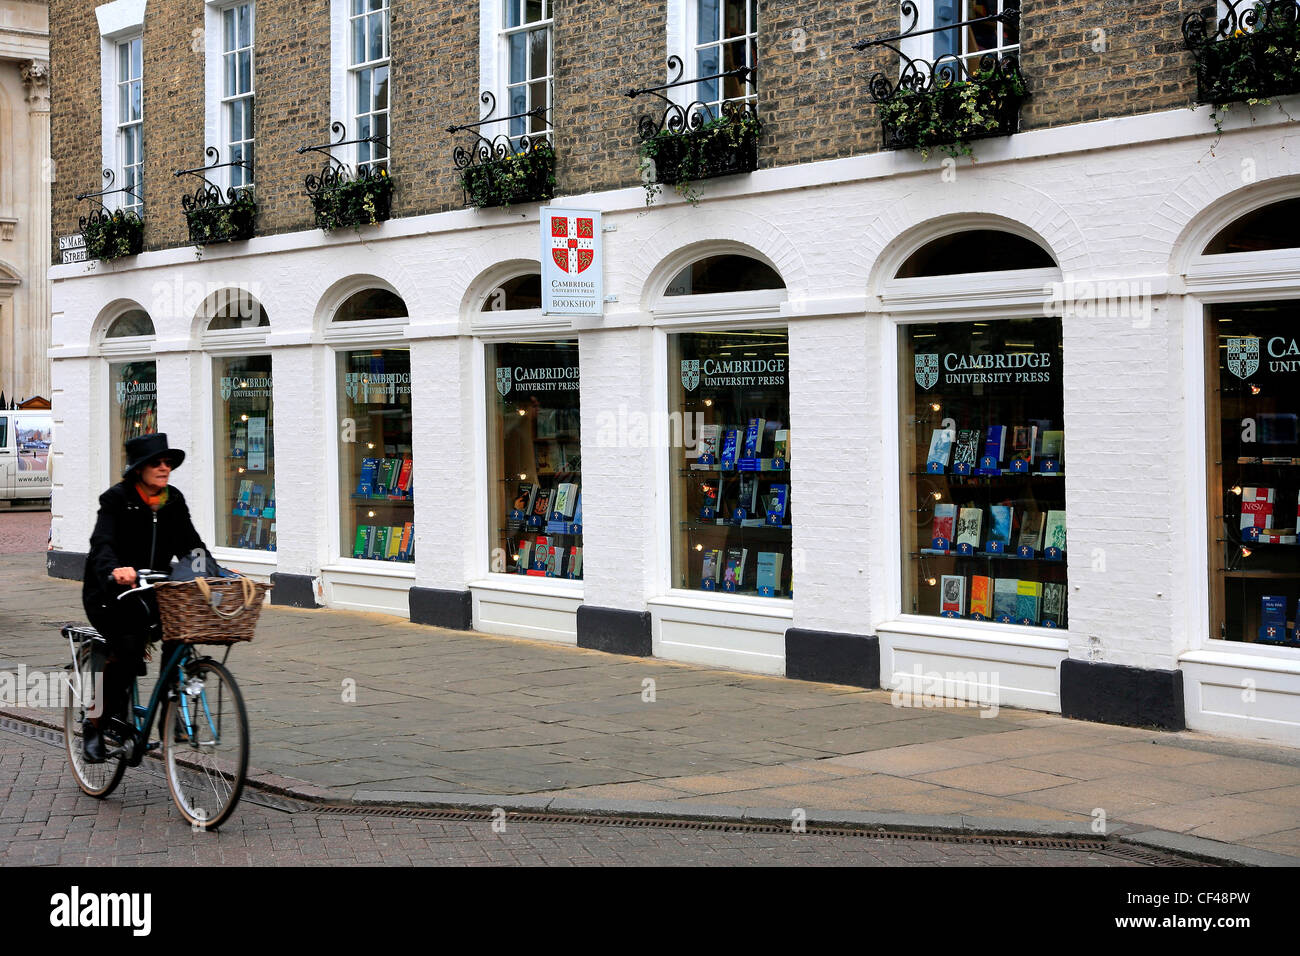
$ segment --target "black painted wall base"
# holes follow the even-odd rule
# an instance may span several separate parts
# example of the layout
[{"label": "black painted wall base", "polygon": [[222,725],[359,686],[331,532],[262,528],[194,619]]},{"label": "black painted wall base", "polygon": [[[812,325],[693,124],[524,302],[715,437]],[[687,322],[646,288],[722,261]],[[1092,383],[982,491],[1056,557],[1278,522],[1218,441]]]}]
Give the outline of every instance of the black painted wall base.
[{"label": "black painted wall base", "polygon": [[48,551],[46,563],[48,576],[63,579],[79,581],[83,579],[85,562],[87,557],[86,553],[80,553],[57,551]]},{"label": "black painted wall base", "polygon": [[579,606],[577,613],[577,642],[579,647],[626,655],[647,657],[652,655],[651,616],[648,611],[641,612],[619,609],[588,606],[584,604]]},{"label": "black painted wall base", "polygon": [[870,688],[880,688],[880,656],[878,637],[790,628],[785,633],[786,663],[786,674],[788,678]]},{"label": "black painted wall base", "polygon": [[1186,730],[1182,672],[1178,670],[1155,670],[1115,664],[1068,659],[1062,662],[1060,680],[1062,717],[1134,726],[1176,730]]},{"label": "black painted wall base", "polygon": [[472,630],[472,597],[469,591],[411,587],[408,593],[410,619],[412,623],[465,631]]},{"label": "black painted wall base", "polygon": [[322,607],[316,600],[315,579],[310,575],[283,573],[271,573],[271,604],[296,608],[315,609]]}]

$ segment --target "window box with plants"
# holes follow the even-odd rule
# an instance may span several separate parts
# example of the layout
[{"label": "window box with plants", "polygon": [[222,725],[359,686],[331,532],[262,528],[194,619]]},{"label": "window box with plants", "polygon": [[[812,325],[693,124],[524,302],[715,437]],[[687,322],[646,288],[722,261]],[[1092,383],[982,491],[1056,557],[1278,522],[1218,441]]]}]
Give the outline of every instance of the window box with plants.
[{"label": "window box with plants", "polygon": [[915,73],[905,76],[895,87],[879,74],[873,79],[872,94],[880,106],[885,149],[917,149],[925,158],[935,147],[953,156],[971,154],[970,142],[984,138],[1012,135],[1018,131],[1020,108],[1027,95],[1027,88],[1015,57],[1004,57],[983,63],[975,73],[965,73],[964,65],[939,61],[929,73]]},{"label": "window box with plants", "polygon": [[198,246],[234,241],[247,240],[254,236],[257,207],[251,187],[227,190],[227,202],[220,202],[221,194],[214,189],[200,189],[193,195],[186,195],[182,200],[191,242]]},{"label": "window box with plants", "polygon": [[109,261],[124,257],[138,255],[143,247],[143,221],[135,212],[119,210],[110,212],[97,210],[81,220],[82,233],[84,238],[87,258]]},{"label": "window box with plants", "polygon": [[757,168],[758,136],[764,126],[751,109],[728,102],[723,104],[721,116],[709,120],[707,113],[695,111],[688,122],[672,122],[676,118],[671,111],[662,128],[643,127],[639,151],[644,171],[653,163],[653,183],[647,181],[647,189],[653,194],[655,185],[673,185],[680,194],[690,197],[692,183],[709,178],[751,172]]},{"label": "window box with plants", "polygon": [[312,177],[308,184],[308,192],[312,200],[317,227],[326,231],[343,228],[352,228],[379,223],[390,219],[393,182],[386,169],[368,167],[355,177],[330,169],[320,177]]},{"label": "window box with plants", "polygon": [[459,172],[458,178],[465,197],[465,204],[481,208],[545,201],[553,197],[555,186],[555,152],[549,141],[543,138],[534,142],[522,141],[519,149],[512,151],[501,146],[490,148],[483,144],[469,149],[457,148],[455,157]]},{"label": "window box with plants", "polygon": [[1226,15],[1218,19],[1214,32],[1210,31],[1210,18],[1199,12],[1188,14],[1183,23],[1184,41],[1195,58],[1199,102],[1213,104],[1217,110],[1225,104],[1244,101],[1251,104],[1267,99],[1300,92],[1300,7],[1295,0],[1238,0],[1227,5]]}]

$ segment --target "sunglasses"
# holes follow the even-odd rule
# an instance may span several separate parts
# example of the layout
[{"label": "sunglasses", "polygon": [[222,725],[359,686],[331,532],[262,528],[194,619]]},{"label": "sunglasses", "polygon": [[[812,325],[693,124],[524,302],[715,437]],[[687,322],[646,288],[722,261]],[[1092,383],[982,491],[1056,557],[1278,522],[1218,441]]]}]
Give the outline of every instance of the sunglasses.
[{"label": "sunglasses", "polygon": [[166,457],[152,459],[145,464],[144,467],[154,468],[165,465],[170,469],[174,469],[177,465],[173,459]]}]

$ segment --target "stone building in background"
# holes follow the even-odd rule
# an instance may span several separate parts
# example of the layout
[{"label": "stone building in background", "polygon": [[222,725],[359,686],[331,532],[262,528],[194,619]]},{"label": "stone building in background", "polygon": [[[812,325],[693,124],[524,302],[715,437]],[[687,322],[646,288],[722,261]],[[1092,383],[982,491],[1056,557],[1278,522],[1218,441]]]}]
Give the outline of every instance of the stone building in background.
[{"label": "stone building in background", "polygon": [[55,176],[50,157],[50,85],[48,3],[19,0],[0,0],[0,388],[9,399],[24,400],[37,396],[50,397],[50,288],[47,274],[50,261],[50,186]]}]

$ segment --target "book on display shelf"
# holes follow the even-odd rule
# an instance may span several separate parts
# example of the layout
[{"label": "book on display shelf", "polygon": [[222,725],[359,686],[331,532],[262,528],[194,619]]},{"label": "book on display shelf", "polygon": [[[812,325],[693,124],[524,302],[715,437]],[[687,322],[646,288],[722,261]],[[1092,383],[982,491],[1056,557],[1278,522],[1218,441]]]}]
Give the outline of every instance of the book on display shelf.
[{"label": "book on display shelf", "polygon": [[413,459],[407,458],[402,460],[396,484],[396,488],[398,493],[405,495],[409,492],[413,473]]},{"label": "book on display shelf", "polygon": [[953,452],[953,470],[962,473],[968,473],[977,467],[979,455],[981,433],[976,429],[962,429],[958,433]]},{"label": "book on display shelf", "polygon": [[779,596],[781,592],[781,576],[783,561],[783,554],[775,552],[759,552],[757,562],[757,567],[755,583],[760,595],[765,596]]},{"label": "book on display shelf", "polygon": [[354,545],[352,551],[352,558],[360,558],[364,556],[367,542],[367,531],[365,526],[358,526],[354,540]]},{"label": "book on display shelf", "polygon": [[992,459],[995,466],[1000,465],[1005,458],[1006,444],[1006,428],[1002,425],[993,425],[988,428],[984,451],[984,456]]},{"label": "book on display shelf", "polygon": [[972,550],[979,550],[983,544],[981,540],[983,513],[982,508],[974,507],[964,507],[959,509],[957,524],[955,545],[959,546],[965,544],[970,546]]},{"label": "book on display shelf", "polygon": [[718,582],[722,576],[723,566],[723,552],[717,548],[704,551],[702,558],[701,573],[701,582]]},{"label": "book on display shelf", "polygon": [[789,429],[777,429],[774,434],[774,439],[772,455],[773,459],[778,459],[788,464],[790,460],[790,434]]},{"label": "book on display shelf", "polygon": [[410,560],[414,543],[413,528],[413,522],[405,522],[402,527],[397,558],[401,561],[405,561]]},{"label": "book on display shelf", "polygon": [[789,499],[789,485],[784,483],[775,483],[770,486],[765,509],[768,522],[775,525],[779,525],[784,523],[787,511]]},{"label": "book on display shelf", "polygon": [[691,467],[705,469],[716,467],[719,459],[720,449],[721,427],[715,424],[701,425],[697,444],[695,460]]},{"label": "book on display shelf", "polygon": [[1259,641],[1267,643],[1281,643],[1286,641],[1288,636],[1287,607],[1288,601],[1285,596],[1264,595],[1261,599],[1261,614],[1258,635]]},{"label": "book on display shelf", "polygon": [[1033,429],[1033,454],[1035,460],[1043,458],[1043,447],[1045,432],[1051,428],[1051,421],[1043,419],[1030,419],[1029,424]]},{"label": "book on display shelf", "polygon": [[740,433],[737,429],[727,428],[723,434],[720,466],[720,470],[735,470],[739,449]]},{"label": "book on display shelf", "polygon": [[552,489],[547,489],[539,488],[534,500],[533,517],[548,518],[548,511],[552,494]]},{"label": "book on display shelf", "polygon": [[965,592],[966,586],[965,577],[958,575],[943,575],[940,582],[941,600],[941,615],[960,617],[965,616]]},{"label": "book on display shelf", "polygon": [[699,516],[701,520],[715,520],[719,503],[718,496],[718,483],[713,481],[705,481],[700,484],[702,500]]},{"label": "book on display shelf", "polygon": [[385,560],[397,560],[401,549],[402,526],[390,526],[389,531],[385,556]]},{"label": "book on display shelf", "polygon": [[1028,580],[1019,580],[1017,584],[1017,600],[1015,617],[1022,623],[1030,623],[1037,624],[1039,620],[1040,605],[1042,586],[1040,582]]},{"label": "book on display shelf", "polygon": [[579,487],[576,483],[562,482],[557,487],[555,495],[555,501],[552,508],[553,513],[560,515],[565,521],[571,521],[576,510],[577,499]]},{"label": "book on display shelf", "polygon": [[999,621],[1018,619],[1018,588],[1019,580],[1014,578],[996,578],[994,582],[993,599],[993,618]]},{"label": "book on display shelf", "polygon": [[538,535],[535,541],[532,553],[532,561],[529,570],[544,571],[549,553],[551,543],[547,536],[543,535]]},{"label": "book on display shelf", "polygon": [[515,496],[511,508],[512,513],[517,513],[520,518],[525,518],[531,514],[533,504],[537,491],[537,484],[530,482],[520,482],[517,486]]},{"label": "book on display shelf", "polygon": [[553,544],[548,547],[545,565],[545,569],[547,576],[557,577],[561,574],[562,568],[562,560],[563,548],[557,549]]},{"label": "book on display shelf", "polygon": [[955,504],[940,503],[935,505],[931,539],[943,539],[949,542],[950,547],[954,537],[958,509]]},{"label": "book on display shelf", "polygon": [[530,564],[533,543],[525,537],[520,539],[518,550],[516,557],[516,569],[518,573],[524,573],[528,568]]},{"label": "book on display shelf", "polygon": [[984,620],[992,617],[992,580],[989,576],[975,575],[971,577],[970,592],[970,614],[974,619],[977,615]]},{"label": "book on display shelf", "polygon": [[570,548],[568,561],[566,571],[566,575],[571,578],[577,579],[582,577],[582,547],[578,546],[574,546]]},{"label": "book on display shelf", "polygon": [[1048,430],[1043,433],[1041,448],[1041,459],[1055,459],[1059,464],[1064,465],[1064,430]]},{"label": "book on display shelf", "polygon": [[761,458],[766,421],[762,418],[753,418],[748,421],[745,433],[742,458]]},{"label": "book on display shelf", "polygon": [[1036,426],[1013,426],[1011,441],[1011,459],[1016,460],[1021,460],[1033,465],[1034,459],[1036,432]]},{"label": "book on display shelf", "polygon": [[1012,506],[1006,505],[992,505],[989,510],[990,516],[989,543],[999,544],[1005,550],[1010,548],[1014,525],[1014,510]]},{"label": "book on display shelf", "polygon": [[1017,548],[1029,547],[1036,552],[1042,550],[1043,521],[1044,517],[1043,512],[1032,509],[1027,509],[1022,519],[1019,536],[1017,542]]},{"label": "book on display shelf", "polygon": [[752,517],[756,515],[758,510],[758,477],[752,473],[741,473],[738,482],[738,490],[737,507],[745,509],[747,516]]},{"label": "book on display shelf", "polygon": [[388,540],[390,536],[390,528],[387,526],[378,526],[375,530],[375,541],[373,551],[370,556],[378,560],[384,560],[387,554]]},{"label": "book on display shelf", "polygon": [[379,465],[380,459],[371,457],[362,458],[362,467],[355,493],[359,497],[369,497],[374,493],[376,474]]},{"label": "book on display shelf", "polygon": [[936,473],[944,471],[947,467],[950,459],[954,437],[953,430],[945,429],[933,429],[927,456],[927,470]]},{"label": "book on display shelf", "polygon": [[1043,584],[1041,622],[1056,627],[1062,626],[1064,619],[1065,595],[1065,588],[1063,584],[1052,582]]},{"label": "book on display shelf", "polygon": [[1275,500],[1275,489],[1267,487],[1246,487],[1242,489],[1240,525],[1243,535],[1251,540],[1262,530],[1273,527],[1273,515]]},{"label": "book on display shelf", "polygon": [[582,497],[581,490],[579,490],[576,499],[575,509],[572,521],[574,524],[580,526],[582,522]]},{"label": "book on display shelf", "polygon": [[744,548],[734,548],[727,551],[723,577],[724,586],[731,585],[730,589],[737,590],[744,586],[748,549]]},{"label": "book on display shelf", "polygon": [[1062,553],[1066,551],[1066,519],[1064,510],[1047,510],[1044,527],[1043,542],[1044,549],[1055,548]]}]

